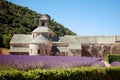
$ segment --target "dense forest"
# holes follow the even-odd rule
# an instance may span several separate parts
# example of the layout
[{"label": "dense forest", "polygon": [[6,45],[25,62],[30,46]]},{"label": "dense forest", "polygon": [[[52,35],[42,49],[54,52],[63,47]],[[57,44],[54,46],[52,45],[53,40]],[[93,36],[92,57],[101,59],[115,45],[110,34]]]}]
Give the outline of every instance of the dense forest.
[{"label": "dense forest", "polygon": [[[9,47],[9,43],[13,34],[30,34],[32,30],[34,30],[38,25],[38,20],[41,15],[40,13],[36,13],[36,12],[31,10],[26,7],[20,6],[15,4],[11,2],[9,2],[5,0],[0,0],[0,47],[10,48]],[[75,35],[75,33],[70,30],[69,29],[64,27],[64,26],[57,22],[52,19],[51,18],[48,14],[46,14],[49,18],[49,25],[50,25],[49,27],[54,31],[57,36],[71,35]]]}]

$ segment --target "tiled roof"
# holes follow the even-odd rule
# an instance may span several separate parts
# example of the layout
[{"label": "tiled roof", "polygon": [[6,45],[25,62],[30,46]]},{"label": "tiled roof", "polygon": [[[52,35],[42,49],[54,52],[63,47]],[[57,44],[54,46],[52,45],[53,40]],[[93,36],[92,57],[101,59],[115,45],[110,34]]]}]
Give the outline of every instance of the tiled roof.
[{"label": "tiled roof", "polygon": [[68,52],[68,48],[66,47],[57,47],[60,53],[61,52]]},{"label": "tiled roof", "polygon": [[12,48],[8,51],[11,52],[29,52],[29,48],[21,47],[15,47],[13,48]]},{"label": "tiled roof", "polygon": [[33,33],[45,33],[43,32],[48,33],[53,33],[53,31],[49,28],[47,26],[43,26],[43,27],[40,26],[38,27],[34,30],[33,29]]},{"label": "tiled roof", "polygon": [[68,43],[64,42],[52,42],[54,46],[64,47],[68,47]]},{"label": "tiled roof", "polygon": [[48,17],[45,15],[41,15],[43,16],[39,19],[42,20],[48,20]]},{"label": "tiled roof", "polygon": [[37,36],[37,38],[33,39],[32,40],[30,43],[39,43],[37,44],[42,43],[50,43],[50,42],[47,38],[42,35],[38,35],[40,36]]},{"label": "tiled roof", "polygon": [[79,43],[70,43],[68,47],[68,49],[81,49],[81,44]]},{"label": "tiled roof", "polygon": [[116,41],[116,40],[115,36],[78,36],[70,35],[66,35],[68,36],[60,37],[60,40],[59,41],[61,42],[74,43],[72,42],[77,43],[115,43]]},{"label": "tiled roof", "polygon": [[30,43],[31,38],[32,40],[32,35],[22,34],[14,34],[10,42],[10,44],[18,43],[19,45],[19,43],[26,44]]}]

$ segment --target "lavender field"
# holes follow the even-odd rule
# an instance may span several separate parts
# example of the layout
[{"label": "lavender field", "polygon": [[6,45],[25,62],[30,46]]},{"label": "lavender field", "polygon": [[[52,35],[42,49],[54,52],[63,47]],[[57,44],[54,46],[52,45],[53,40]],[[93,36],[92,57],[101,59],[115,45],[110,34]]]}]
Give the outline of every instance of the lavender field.
[{"label": "lavender field", "polygon": [[120,66],[120,62],[118,61],[113,61],[111,64],[111,66]]},{"label": "lavender field", "polygon": [[14,69],[20,70],[24,70],[39,69],[46,69],[61,68],[71,68],[85,66],[93,66],[97,65],[98,66],[103,66],[101,67],[105,66],[104,63],[101,62],[102,59],[101,58],[89,57],[82,57],[66,56],[68,57],[64,56],[36,56],[20,55],[0,55],[0,66],[6,66],[10,67]]}]

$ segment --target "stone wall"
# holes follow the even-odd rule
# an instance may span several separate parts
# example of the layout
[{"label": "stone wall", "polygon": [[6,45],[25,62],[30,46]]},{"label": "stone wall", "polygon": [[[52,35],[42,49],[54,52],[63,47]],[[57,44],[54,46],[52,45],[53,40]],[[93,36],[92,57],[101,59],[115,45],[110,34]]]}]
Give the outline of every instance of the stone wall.
[{"label": "stone wall", "polygon": [[68,56],[81,56],[81,49],[70,49],[69,52]]},{"label": "stone wall", "polygon": [[3,54],[4,55],[8,55],[9,53],[9,49],[5,48],[0,48],[0,55]]},{"label": "stone wall", "polygon": [[86,56],[99,57],[107,57],[108,54],[120,54],[120,44],[101,44],[95,43],[97,44],[82,44],[81,47],[82,45],[81,56]]},{"label": "stone wall", "polygon": [[45,44],[41,44],[40,46],[39,44],[38,55],[51,55],[52,44],[47,44],[49,45]]},{"label": "stone wall", "polygon": [[116,36],[96,36],[97,43],[103,43],[107,44],[116,43]]}]

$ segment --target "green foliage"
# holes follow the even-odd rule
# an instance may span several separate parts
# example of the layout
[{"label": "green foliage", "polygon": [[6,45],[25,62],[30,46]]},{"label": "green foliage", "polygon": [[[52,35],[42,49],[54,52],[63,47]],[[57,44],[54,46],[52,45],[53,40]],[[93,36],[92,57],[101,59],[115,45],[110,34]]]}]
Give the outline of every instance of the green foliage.
[{"label": "green foliage", "polygon": [[107,79],[105,80],[120,80],[120,75],[117,74],[120,74],[120,67],[109,67],[111,68],[106,68],[106,75]]},{"label": "green foliage", "polygon": [[101,68],[85,67],[80,67],[82,68],[78,68],[64,69],[58,69],[42,70],[33,70],[26,72],[14,70],[0,70],[0,80],[119,80],[120,78],[120,67],[113,67],[109,68],[105,67],[106,68]]},{"label": "green foliage", "polygon": [[14,69],[8,66],[5,66],[1,65],[0,68],[0,70],[12,70]]},{"label": "green foliage", "polygon": [[1,70],[0,73],[0,80],[25,80],[25,77],[24,77],[22,72],[21,71],[11,70]]},{"label": "green foliage", "polygon": [[[0,43],[1,41],[0,47],[5,47],[9,48],[9,42],[13,34],[28,34],[32,32],[30,31],[33,31],[38,25],[38,20],[41,15],[41,14],[36,13],[36,12],[31,10],[26,7],[19,6],[10,2],[9,2],[5,0],[0,0]],[[51,20],[51,18],[48,14],[47,16],[49,17],[50,27],[54,32],[55,30],[55,34],[59,36],[62,36],[67,34],[69,35],[76,34],[74,33],[68,29],[66,28],[62,25],[58,23],[53,20]]]},{"label": "green foliage", "polygon": [[120,55],[118,54],[114,54],[112,55],[108,55],[108,59],[109,63],[112,63],[114,61],[120,61]]}]

